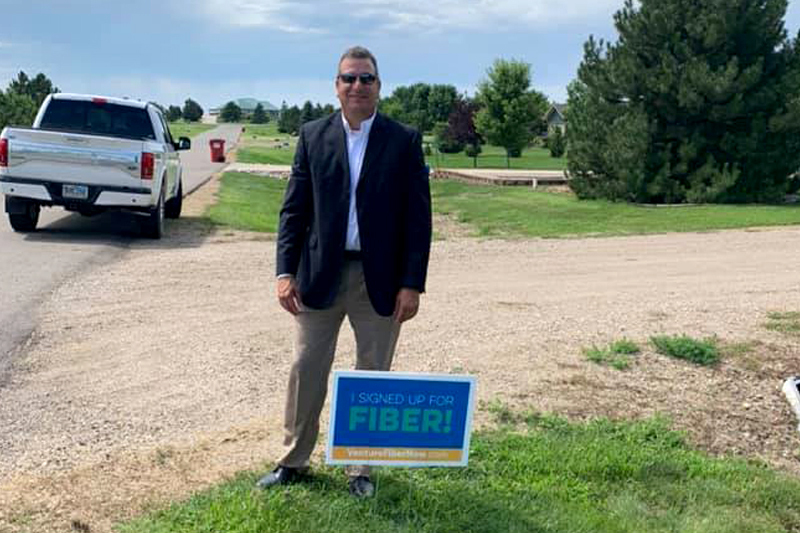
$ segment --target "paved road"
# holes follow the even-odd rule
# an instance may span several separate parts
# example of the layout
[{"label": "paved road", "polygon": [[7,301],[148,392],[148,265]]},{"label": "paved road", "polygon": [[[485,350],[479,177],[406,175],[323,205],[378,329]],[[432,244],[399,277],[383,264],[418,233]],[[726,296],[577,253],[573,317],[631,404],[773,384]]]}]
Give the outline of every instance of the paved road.
[{"label": "paved road", "polygon": [[[21,344],[36,325],[38,307],[51,291],[68,278],[85,269],[111,261],[125,251],[131,242],[138,237],[138,228],[132,215],[121,213],[108,213],[95,217],[87,218],[56,208],[43,210],[39,223],[39,230],[30,234],[19,234],[12,231],[3,212],[0,222],[0,386]],[[213,137],[226,139],[226,150],[232,148],[238,138],[242,127],[225,124],[192,139],[193,149],[181,153],[184,170],[184,193],[189,194],[227,165],[223,163],[211,163],[208,142]]]}]

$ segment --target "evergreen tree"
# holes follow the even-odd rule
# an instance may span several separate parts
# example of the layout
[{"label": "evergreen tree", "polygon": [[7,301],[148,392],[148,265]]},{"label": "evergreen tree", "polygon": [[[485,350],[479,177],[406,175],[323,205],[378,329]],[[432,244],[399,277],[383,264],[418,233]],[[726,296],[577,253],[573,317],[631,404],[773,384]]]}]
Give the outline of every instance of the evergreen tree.
[{"label": "evergreen tree", "polygon": [[303,106],[300,112],[300,125],[304,124],[313,120],[317,118],[316,115],[314,106],[311,101],[306,101]]},{"label": "evergreen tree", "polygon": [[11,81],[8,88],[8,92],[29,96],[33,101],[36,108],[40,107],[45,98],[52,93],[58,93],[59,89],[55,87],[50,79],[42,73],[37,74],[33,79],[29,78],[24,71],[20,71],[15,79]]},{"label": "evergreen tree", "polygon": [[200,120],[203,115],[203,108],[195,101],[190,98],[185,101],[182,113],[184,120],[191,122],[196,122]]},{"label": "evergreen tree", "polygon": [[4,93],[0,90],[0,130],[7,126],[17,126],[30,127],[34,120],[38,108],[32,98],[26,94],[20,94],[13,91],[9,90]]},{"label": "evergreen tree", "polygon": [[251,122],[255,124],[264,124],[269,122],[269,117],[265,111],[263,105],[260,103],[258,103],[255,109],[251,118]]},{"label": "evergreen tree", "polygon": [[537,91],[530,89],[531,77],[529,65],[520,61],[497,59],[487,73],[488,79],[480,83],[476,98],[481,106],[476,118],[477,130],[489,143],[506,148],[507,166],[509,166],[508,157],[519,157],[523,148],[533,139],[548,105],[546,97]]},{"label": "evergreen tree", "polygon": [[301,111],[296,105],[291,107],[286,106],[285,102],[284,102],[278,123],[278,131],[282,133],[287,133],[293,135],[297,135],[300,127]]},{"label": "evergreen tree", "polygon": [[547,139],[547,146],[550,152],[551,157],[560,158],[564,156],[566,149],[566,142],[564,136],[560,127],[556,127],[553,132]]},{"label": "evergreen tree", "polygon": [[769,201],[779,199],[787,189],[788,177],[800,167],[800,110],[797,41],[788,41],[783,23],[787,0],[640,0],[628,0],[614,18],[620,38],[614,45],[588,39],[577,79],[569,88],[568,166],[572,176],[571,185],[579,196],[654,202],[715,202]]},{"label": "evergreen tree", "polygon": [[225,105],[220,112],[219,118],[222,122],[226,122],[230,123],[237,122],[241,121],[242,115],[242,111],[240,107],[233,101],[229,101]]}]

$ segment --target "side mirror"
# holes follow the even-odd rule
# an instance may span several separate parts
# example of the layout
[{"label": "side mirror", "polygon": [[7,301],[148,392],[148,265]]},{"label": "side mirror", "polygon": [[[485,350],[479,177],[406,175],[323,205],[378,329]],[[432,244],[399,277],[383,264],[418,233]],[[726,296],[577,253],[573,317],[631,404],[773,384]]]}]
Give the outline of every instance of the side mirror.
[{"label": "side mirror", "polygon": [[191,147],[191,142],[189,138],[187,137],[180,137],[178,141],[177,151],[178,150],[189,150]]}]

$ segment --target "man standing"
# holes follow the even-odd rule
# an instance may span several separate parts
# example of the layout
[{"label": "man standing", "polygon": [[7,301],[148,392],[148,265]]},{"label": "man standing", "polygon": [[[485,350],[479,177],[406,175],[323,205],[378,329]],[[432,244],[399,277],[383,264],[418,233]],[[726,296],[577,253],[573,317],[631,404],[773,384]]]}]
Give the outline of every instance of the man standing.
[{"label": "man standing", "polygon": [[[431,216],[428,171],[422,154],[420,133],[375,112],[381,85],[375,56],[361,46],[346,50],[339,62],[335,85],[342,112],[305,124],[300,131],[293,167],[281,212],[277,248],[277,296],[282,307],[296,317],[295,360],[289,376],[285,414],[285,453],[275,470],[258,481],[259,488],[296,482],[305,472],[319,432],[319,417],[324,403],[339,330],[347,315],[356,337],[357,369],[389,371],[402,322],[415,317],[426,279],[431,237]],[[375,492],[367,466],[348,467],[350,493],[360,497],[369,497]]]}]

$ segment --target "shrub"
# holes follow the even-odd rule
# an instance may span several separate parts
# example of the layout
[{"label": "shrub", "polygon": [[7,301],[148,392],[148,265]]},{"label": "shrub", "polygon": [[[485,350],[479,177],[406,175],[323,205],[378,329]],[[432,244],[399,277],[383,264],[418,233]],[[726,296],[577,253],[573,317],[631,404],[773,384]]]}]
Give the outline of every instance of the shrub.
[{"label": "shrub", "polygon": [[434,128],[435,141],[437,147],[440,152],[449,154],[461,152],[464,148],[464,143],[458,140],[453,136],[448,123],[437,123]]},{"label": "shrub", "polygon": [[708,366],[716,364],[720,360],[719,351],[715,339],[711,338],[700,341],[684,335],[680,336],[655,336],[650,339],[658,353],[685,360],[704,366]]},{"label": "shrub", "polygon": [[566,151],[566,143],[565,138],[560,128],[556,128],[552,135],[548,139],[547,143],[551,157],[558,158],[563,157]]},{"label": "shrub", "polygon": [[467,144],[464,151],[466,156],[474,158],[478,156],[482,152],[482,148],[480,144]]}]

